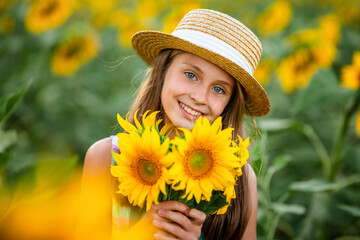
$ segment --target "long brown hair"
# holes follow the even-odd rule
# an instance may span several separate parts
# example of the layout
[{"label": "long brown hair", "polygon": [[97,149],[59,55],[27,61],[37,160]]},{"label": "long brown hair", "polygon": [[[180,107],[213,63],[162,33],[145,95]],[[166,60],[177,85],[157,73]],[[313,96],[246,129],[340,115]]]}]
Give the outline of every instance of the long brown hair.
[{"label": "long brown hair", "polygon": [[[207,217],[203,225],[202,232],[206,239],[240,239],[245,231],[250,215],[250,209],[249,193],[247,179],[247,167],[245,164],[243,171],[243,175],[238,178],[235,188],[236,194],[236,198],[232,200],[227,212],[221,215],[211,215]],[[141,121],[141,117],[147,110],[154,111],[160,111],[158,118],[164,119],[164,113],[161,102],[161,93],[166,73],[172,61],[176,55],[183,51],[169,49],[161,51],[150,70],[150,75],[143,83],[136,94],[136,97],[130,110],[129,121],[135,123],[132,117],[137,109],[139,109],[138,114],[139,121]],[[242,136],[242,123],[245,110],[245,102],[242,88],[239,82],[236,81],[235,88],[228,104],[221,115],[224,128],[229,127],[234,128],[233,140],[237,141],[237,135]]]}]

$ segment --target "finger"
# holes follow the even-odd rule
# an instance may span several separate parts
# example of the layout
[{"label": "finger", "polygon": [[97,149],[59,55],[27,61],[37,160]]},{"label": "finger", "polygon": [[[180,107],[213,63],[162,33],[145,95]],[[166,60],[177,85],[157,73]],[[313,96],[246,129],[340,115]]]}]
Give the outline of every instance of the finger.
[{"label": "finger", "polygon": [[178,212],[167,210],[161,209],[159,210],[158,211],[158,215],[163,218],[167,219],[169,223],[169,221],[177,224],[181,227],[188,231],[191,230],[193,224],[187,216],[180,212]]},{"label": "finger", "polygon": [[154,234],[155,239],[160,240],[171,240],[176,239],[178,238],[173,235],[162,230],[158,230],[156,234]]},{"label": "finger", "polygon": [[152,204],[151,209],[150,207],[149,212],[148,210],[143,218],[144,219],[150,219],[154,217],[154,213],[155,214],[157,215],[157,211],[161,208],[160,207],[159,205]]},{"label": "finger", "polygon": [[159,209],[169,210],[178,211],[184,213],[190,208],[185,204],[177,201],[163,201],[165,202],[161,202],[158,206],[161,208]]},{"label": "finger", "polygon": [[199,226],[203,224],[206,218],[206,214],[203,212],[193,208],[185,212],[185,215],[191,218],[192,223],[193,223]]},{"label": "finger", "polygon": [[[155,212],[152,216],[153,220],[163,221],[168,222],[174,223],[174,221],[165,217],[163,217],[156,212],[156,214]],[[181,214],[183,213],[179,213],[177,214]]]},{"label": "finger", "polygon": [[164,221],[153,220],[153,225],[161,230],[166,231],[164,232],[171,233],[175,238],[186,239],[190,239],[186,237],[189,235],[188,234],[185,230],[178,225],[174,223],[171,223]]}]

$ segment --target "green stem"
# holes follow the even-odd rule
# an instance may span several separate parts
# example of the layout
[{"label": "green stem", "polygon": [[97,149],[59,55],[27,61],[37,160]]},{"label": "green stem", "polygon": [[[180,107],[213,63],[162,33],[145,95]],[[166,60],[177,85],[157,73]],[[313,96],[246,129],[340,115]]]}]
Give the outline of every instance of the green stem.
[{"label": "green stem", "polygon": [[329,176],[328,179],[330,181],[334,181],[337,173],[342,155],[342,149],[344,141],[345,136],[349,127],[350,122],[351,118],[357,110],[360,103],[360,88],[357,92],[355,97],[351,103],[350,101],[349,107],[345,110],[341,120],[341,123],[339,131],[335,141],[331,156],[331,163],[332,163]]},{"label": "green stem", "polygon": [[[267,233],[267,239],[271,240],[275,238],[274,237],[277,227],[278,229],[278,224],[282,216],[283,215],[279,213],[275,213],[274,209],[272,212],[273,212],[271,222],[269,229]],[[277,201],[276,203],[279,204],[283,204],[290,196],[290,192],[287,192],[281,196]]]},{"label": "green stem", "polygon": [[267,240],[271,240],[275,239],[274,237],[279,221],[281,217],[280,214],[276,214],[272,220],[272,225],[271,225],[267,235]]},{"label": "green stem", "polygon": [[324,176],[328,177],[330,173],[331,165],[331,161],[327,151],[318,135],[316,133],[314,129],[309,125],[301,123],[299,123],[298,127],[299,127],[301,131],[310,141],[314,147],[320,159],[322,165]]}]

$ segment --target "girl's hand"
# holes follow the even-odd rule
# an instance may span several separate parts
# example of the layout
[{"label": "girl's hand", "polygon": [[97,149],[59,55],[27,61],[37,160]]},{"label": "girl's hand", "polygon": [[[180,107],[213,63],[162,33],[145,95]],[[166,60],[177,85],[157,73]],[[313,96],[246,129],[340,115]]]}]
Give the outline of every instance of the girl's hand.
[{"label": "girl's hand", "polygon": [[156,239],[160,240],[181,239],[191,240],[200,238],[202,225],[206,218],[206,214],[196,209],[189,209],[187,205],[184,204],[177,201],[166,201],[161,203],[157,206],[153,206],[151,211],[152,213],[153,222],[154,226],[158,228],[158,232],[154,235]]}]

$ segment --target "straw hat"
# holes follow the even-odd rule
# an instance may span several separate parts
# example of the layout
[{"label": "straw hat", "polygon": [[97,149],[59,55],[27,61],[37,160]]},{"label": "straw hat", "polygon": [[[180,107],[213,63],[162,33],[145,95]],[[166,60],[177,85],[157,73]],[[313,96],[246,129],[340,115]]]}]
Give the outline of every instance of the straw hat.
[{"label": "straw hat", "polygon": [[215,64],[226,71],[241,83],[244,90],[245,104],[247,108],[246,114],[253,116],[259,116],[266,115],[270,110],[270,103],[264,88],[254,79],[253,74],[260,59],[262,51],[261,44],[258,38],[245,25],[233,18],[225,14],[216,11],[203,9],[195,9],[186,14],[172,33],[168,34],[157,31],[141,31],[136,33],[132,38],[132,43],[133,47],[139,56],[151,67],[156,57],[162,49],[179,49],[199,56]]}]

